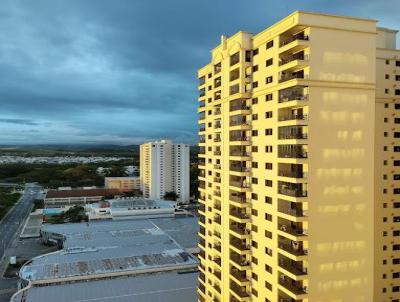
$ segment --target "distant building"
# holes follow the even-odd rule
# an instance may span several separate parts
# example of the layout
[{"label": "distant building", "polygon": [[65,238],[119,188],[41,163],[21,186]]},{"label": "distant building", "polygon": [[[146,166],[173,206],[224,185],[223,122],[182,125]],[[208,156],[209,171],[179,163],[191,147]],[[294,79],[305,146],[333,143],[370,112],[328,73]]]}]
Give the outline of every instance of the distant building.
[{"label": "distant building", "polygon": [[140,178],[138,177],[105,177],[105,188],[108,189],[118,189],[125,192],[128,191],[136,190],[140,190]]},{"label": "distant building", "polygon": [[155,200],[140,198],[123,197],[109,200],[87,206],[88,215],[90,220],[115,219],[113,220],[122,219],[129,219],[162,218],[173,218],[175,215],[175,203],[170,201],[160,200]]},{"label": "distant building", "polygon": [[123,195],[123,191],[119,189],[71,189],[67,190],[63,189],[64,190],[50,190],[48,191],[44,200],[45,208],[64,208],[72,206],[84,206],[90,203],[98,202],[105,198],[113,198],[117,196]]},{"label": "distant building", "polygon": [[189,201],[190,196],[189,189],[189,160],[190,156],[189,151],[189,145],[185,144],[174,144],[169,140],[158,141],[145,143],[140,146],[140,174],[141,188],[144,197],[154,199],[162,199],[167,192],[174,192],[179,195],[179,200],[185,202]]}]

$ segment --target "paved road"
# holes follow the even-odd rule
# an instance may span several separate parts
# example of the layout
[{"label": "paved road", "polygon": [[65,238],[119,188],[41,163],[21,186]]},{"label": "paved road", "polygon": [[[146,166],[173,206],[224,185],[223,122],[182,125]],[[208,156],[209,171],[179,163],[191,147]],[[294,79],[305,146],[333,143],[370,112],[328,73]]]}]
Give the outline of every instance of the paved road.
[{"label": "paved road", "polygon": [[25,220],[29,214],[31,210],[32,205],[32,201],[35,199],[41,188],[34,184],[26,184],[24,193],[19,200],[16,205],[12,208],[8,214],[0,223],[0,261],[3,256],[5,251],[12,243],[18,230]]}]

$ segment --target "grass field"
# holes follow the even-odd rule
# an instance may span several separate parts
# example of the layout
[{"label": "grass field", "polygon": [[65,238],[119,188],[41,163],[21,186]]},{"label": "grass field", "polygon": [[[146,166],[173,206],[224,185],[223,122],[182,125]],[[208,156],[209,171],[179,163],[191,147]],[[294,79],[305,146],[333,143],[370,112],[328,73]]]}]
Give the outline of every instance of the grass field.
[{"label": "grass field", "polygon": [[21,195],[20,193],[15,193],[10,189],[4,188],[0,188],[0,220],[4,217],[10,208],[17,202]]}]

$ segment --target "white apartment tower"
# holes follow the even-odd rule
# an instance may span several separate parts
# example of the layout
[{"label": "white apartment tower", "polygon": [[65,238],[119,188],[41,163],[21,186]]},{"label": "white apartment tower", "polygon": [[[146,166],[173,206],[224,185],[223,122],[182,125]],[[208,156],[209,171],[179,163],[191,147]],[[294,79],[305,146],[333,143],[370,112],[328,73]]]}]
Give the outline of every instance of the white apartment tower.
[{"label": "white apartment tower", "polygon": [[140,146],[140,171],[141,189],[145,198],[158,199],[162,199],[166,192],[176,192],[179,196],[179,200],[185,202],[189,201],[190,194],[189,189],[189,170],[190,156],[189,145],[185,144],[174,144],[169,140],[158,141],[145,143]]}]

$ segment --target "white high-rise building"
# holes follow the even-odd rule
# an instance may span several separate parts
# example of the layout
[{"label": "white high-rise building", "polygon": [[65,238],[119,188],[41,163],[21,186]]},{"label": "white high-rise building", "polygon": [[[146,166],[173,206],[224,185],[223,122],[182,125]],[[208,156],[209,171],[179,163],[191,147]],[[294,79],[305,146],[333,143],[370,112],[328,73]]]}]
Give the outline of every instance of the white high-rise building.
[{"label": "white high-rise building", "polygon": [[169,140],[162,140],[160,141],[150,142],[140,145],[140,173],[141,189],[145,198],[158,199],[162,199],[167,192],[175,192],[179,197],[179,201],[188,202],[190,197],[189,186],[190,188],[189,176],[190,154],[189,145],[185,144],[174,144]]}]

